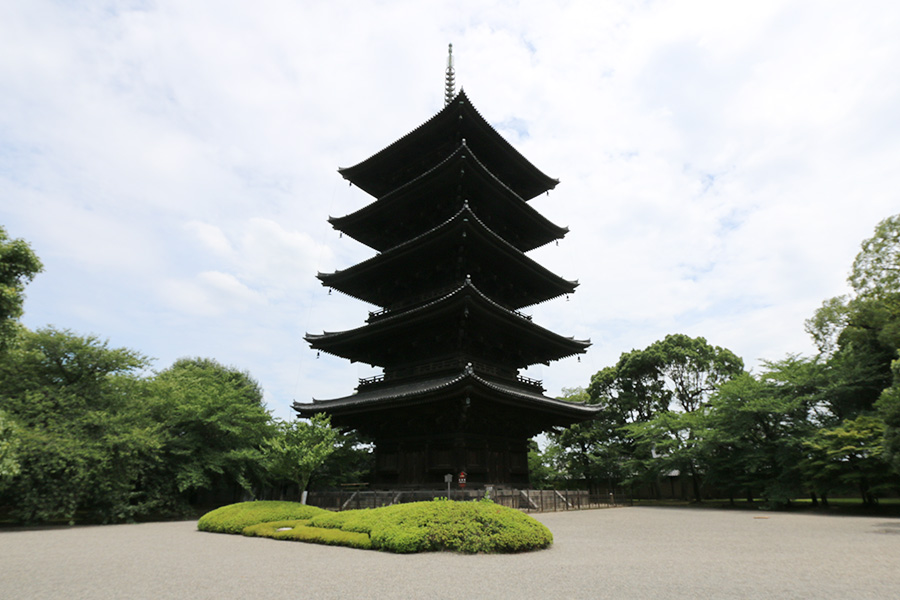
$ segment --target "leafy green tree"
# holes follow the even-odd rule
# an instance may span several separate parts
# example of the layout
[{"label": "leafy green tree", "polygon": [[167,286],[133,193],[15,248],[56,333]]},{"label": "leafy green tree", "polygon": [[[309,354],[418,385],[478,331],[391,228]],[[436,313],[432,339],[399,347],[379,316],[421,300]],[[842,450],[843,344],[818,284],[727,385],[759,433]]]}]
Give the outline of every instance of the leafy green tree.
[{"label": "leafy green tree", "polygon": [[199,500],[202,493],[229,493],[235,500],[239,494],[251,494],[264,482],[263,451],[266,441],[273,434],[271,418],[264,405],[260,385],[247,373],[206,358],[188,358],[178,360],[170,367],[157,374],[150,382],[149,410],[154,421],[162,424],[160,460],[147,485],[156,498],[171,509]]},{"label": "leafy green tree", "polygon": [[826,401],[835,423],[871,412],[882,391],[891,385],[892,378],[890,366],[900,344],[900,303],[894,304],[888,298],[857,297],[848,304],[846,323],[837,338],[837,349],[829,359],[827,365],[828,380],[826,390]]},{"label": "leafy green tree", "polygon": [[[637,375],[659,396],[653,402],[659,409],[649,418],[627,424],[622,428],[635,440],[635,452],[630,463],[636,475],[655,480],[658,476],[676,471],[690,475],[695,501],[701,501],[701,467],[698,463],[699,450],[697,435],[702,422],[698,413],[719,385],[743,373],[743,361],[727,349],[710,345],[703,337],[691,338],[682,334],[672,334],[640,352],[642,367]],[[618,379],[627,381],[631,375],[627,361],[617,373]]]},{"label": "leafy green tree", "polygon": [[559,483],[560,476],[557,465],[557,459],[556,454],[559,446],[551,444],[542,452],[537,441],[531,440],[529,444],[528,454],[529,482],[531,489],[555,489]]},{"label": "leafy green tree", "polygon": [[854,291],[852,295],[828,299],[807,323],[807,331],[812,334],[824,357],[828,359],[829,381],[827,385],[828,406],[833,418],[832,425],[837,425],[845,419],[855,419],[858,415],[871,413],[882,391],[892,384],[891,363],[897,356],[897,350],[900,346],[900,215],[894,215],[877,224],[873,237],[863,241],[848,279]]},{"label": "leafy green tree", "polygon": [[312,473],[307,488],[311,490],[336,488],[344,484],[358,484],[368,482],[374,467],[374,456],[371,443],[364,439],[355,430],[346,432],[340,432],[338,439],[334,447],[334,452],[327,457],[321,466],[315,469]]},{"label": "leafy green tree", "polygon": [[265,452],[270,475],[277,480],[283,480],[297,485],[299,492],[305,491],[311,476],[335,450],[339,435],[330,425],[330,417],[319,414],[308,420],[281,421],[277,422],[277,433],[266,441]]},{"label": "leafy green tree", "polygon": [[596,374],[592,380],[590,392],[580,388],[563,388],[563,399],[600,405],[600,412],[594,420],[577,424],[548,433],[549,445],[542,457],[564,479],[579,487],[583,485],[591,490],[618,485],[628,474],[623,465],[633,454],[632,442],[620,428],[642,410],[637,399],[634,404],[615,402],[618,398],[612,390],[613,379],[605,379],[614,371],[610,367]]},{"label": "leafy green tree", "polygon": [[10,344],[16,335],[17,320],[22,314],[22,308],[24,300],[24,288],[43,268],[41,263],[28,244],[20,239],[10,239],[5,229],[0,225],[0,354],[7,350]]},{"label": "leafy green tree", "polygon": [[879,415],[885,424],[883,441],[884,457],[894,474],[900,475],[900,358],[892,362],[893,382],[892,386],[883,391],[876,405]]},{"label": "leafy green tree", "polygon": [[848,304],[851,297],[844,295],[826,300],[810,319],[805,322],[805,331],[811,336],[819,351],[819,355],[824,358],[830,358],[838,348],[838,337],[847,324],[850,310]]},{"label": "leafy green tree", "polygon": [[128,349],[108,347],[108,343],[92,336],[79,336],[65,330],[46,328],[35,332],[21,331],[18,341],[0,362],[0,406],[17,424],[15,442],[19,473],[5,485],[4,496],[14,507],[13,516],[24,521],[73,521],[78,513],[85,519],[104,521],[128,519],[141,510],[143,498],[135,491],[156,449],[155,427],[139,409],[145,386],[138,374],[149,365],[145,357]]},{"label": "leafy green tree", "polygon": [[805,441],[809,455],[804,465],[804,473],[818,488],[834,490],[855,486],[866,502],[871,502],[878,493],[891,484],[887,475],[895,455],[895,422],[900,421],[895,414],[891,367],[900,347],[900,214],[879,222],[872,237],[863,241],[848,278],[854,294],[827,300],[807,323],[807,329],[813,336],[825,361],[819,416],[819,429]]},{"label": "leafy green tree", "polygon": [[2,411],[0,411],[0,491],[8,480],[20,473],[21,469],[17,457],[19,442],[18,426]]},{"label": "leafy green tree", "polygon": [[810,418],[817,401],[820,366],[815,360],[790,356],[781,361],[764,363],[764,370],[757,378],[746,373],[721,385],[711,398],[705,414],[705,425],[699,433],[700,459],[706,472],[707,481],[716,489],[723,491],[732,499],[743,492],[749,500],[760,494],[771,506],[784,505],[805,491],[801,466],[808,453],[803,442],[816,428]]},{"label": "leafy green tree", "polygon": [[820,429],[806,442],[811,454],[804,464],[808,477],[822,488],[841,490],[852,486],[858,490],[864,504],[874,504],[878,493],[895,487],[896,482],[892,481],[884,462],[884,439],[885,423],[879,417],[863,415],[851,420],[844,420],[840,426]]},{"label": "leafy green tree", "polygon": [[702,426],[701,409],[718,386],[743,372],[743,361],[729,350],[708,344],[703,337],[694,338],[674,333],[644,349],[623,353],[615,366],[604,368],[593,376],[587,392],[588,401],[600,407],[599,415],[594,421],[573,426],[552,436],[567,473],[590,484],[644,483],[654,487],[660,476],[676,469],[691,476],[695,498],[700,499],[699,449],[696,431]]},{"label": "leafy green tree", "polygon": [[900,293],[900,213],[883,220],[876,226],[874,236],[863,241],[861,250],[854,261],[849,279],[850,284],[859,296],[873,296],[877,297]]}]

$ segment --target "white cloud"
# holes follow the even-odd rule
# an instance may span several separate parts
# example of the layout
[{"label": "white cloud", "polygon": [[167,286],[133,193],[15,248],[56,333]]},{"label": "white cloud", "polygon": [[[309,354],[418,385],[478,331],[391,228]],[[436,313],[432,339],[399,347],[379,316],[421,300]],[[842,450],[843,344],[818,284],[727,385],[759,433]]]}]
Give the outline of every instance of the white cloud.
[{"label": "white cloud", "polygon": [[215,271],[206,271],[189,280],[181,280],[173,279],[166,282],[161,291],[162,300],[177,311],[201,317],[221,317],[233,313],[246,313],[252,309],[259,309],[266,306],[265,298],[258,292],[250,288],[233,275]]}]

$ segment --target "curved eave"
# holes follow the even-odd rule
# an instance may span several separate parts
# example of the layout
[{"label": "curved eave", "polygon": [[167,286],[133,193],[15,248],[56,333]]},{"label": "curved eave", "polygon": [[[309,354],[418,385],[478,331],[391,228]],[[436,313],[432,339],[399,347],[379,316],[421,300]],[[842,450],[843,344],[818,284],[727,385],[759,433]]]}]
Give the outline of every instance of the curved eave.
[{"label": "curved eave", "polygon": [[303,417],[310,417],[318,413],[341,415],[410,407],[442,400],[449,395],[460,392],[473,385],[490,392],[493,397],[517,406],[555,415],[574,422],[587,420],[597,417],[600,407],[560,400],[535,392],[490,380],[468,370],[458,374],[364,391],[350,396],[326,400],[313,399],[311,403],[293,402],[293,408]]},{"label": "curved eave", "polygon": [[376,348],[383,348],[383,342],[379,338],[385,336],[396,338],[398,329],[415,328],[444,317],[444,313],[451,313],[463,305],[468,309],[467,298],[473,298],[472,310],[481,310],[489,321],[493,318],[503,319],[504,327],[511,327],[537,338],[542,338],[548,351],[550,344],[554,346],[553,352],[544,352],[544,358],[522,363],[520,368],[530,364],[545,363],[584,353],[591,344],[589,340],[579,340],[557,334],[534,323],[529,319],[496,303],[467,281],[453,292],[418,307],[381,318],[371,323],[358,328],[337,332],[324,332],[320,334],[307,334],[304,338],[314,349],[354,361],[360,361],[375,365],[384,365],[383,354],[379,356],[369,349],[363,350],[361,344],[367,343]]},{"label": "curved eave", "polygon": [[495,129],[484,119],[461,90],[455,98],[433,117],[415,129],[367,159],[351,167],[342,168],[338,170],[343,177],[373,196],[378,197],[384,195],[397,185],[396,181],[384,179],[383,174],[391,171],[399,165],[404,166],[416,161],[444,140],[453,139],[466,139],[472,147],[483,148],[487,151],[482,153],[497,157],[493,160],[500,168],[492,166],[492,170],[516,190],[521,197],[528,200],[555,187],[559,181],[544,174],[520,153]]},{"label": "curved eave", "polygon": [[448,174],[455,178],[462,178],[459,168],[468,167],[467,173],[478,180],[477,185],[487,185],[487,196],[500,199],[504,207],[495,210],[509,220],[511,213],[530,225],[528,236],[516,245],[522,250],[529,251],[564,237],[570,229],[553,223],[533,208],[521,197],[488,169],[466,142],[461,142],[453,152],[439,163],[424,173],[385,194],[376,201],[350,214],[340,217],[329,217],[328,221],[335,229],[378,251],[386,250],[391,242],[385,242],[386,237],[383,228],[373,227],[372,223],[389,224],[408,207],[421,203],[423,197],[431,196],[435,185],[447,187]]},{"label": "curved eave", "polygon": [[535,284],[533,288],[546,287],[544,294],[532,293],[529,301],[511,305],[516,308],[538,304],[574,291],[579,282],[567,280],[551,272],[494,232],[474,214],[465,204],[455,215],[431,230],[393,248],[346,269],[317,276],[323,284],[349,295],[379,306],[387,306],[393,298],[393,293],[383,298],[371,282],[386,278],[386,273],[400,268],[404,261],[419,260],[422,255],[422,248],[424,244],[446,245],[456,229],[472,234],[472,238],[465,237],[465,243],[470,244],[479,242],[503,253],[512,264],[517,264],[532,276],[541,280],[544,284]]}]

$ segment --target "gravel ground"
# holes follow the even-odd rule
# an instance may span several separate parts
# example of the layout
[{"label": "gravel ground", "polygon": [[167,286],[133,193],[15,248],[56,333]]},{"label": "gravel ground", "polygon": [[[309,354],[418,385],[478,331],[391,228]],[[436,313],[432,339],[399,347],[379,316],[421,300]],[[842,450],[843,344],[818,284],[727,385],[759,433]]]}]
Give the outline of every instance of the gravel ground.
[{"label": "gravel ground", "polygon": [[535,515],[554,533],[555,544],[548,550],[516,555],[461,555],[445,553],[405,555],[197,532],[195,522],[156,523],[0,532],[0,599],[52,598],[88,599],[251,598],[279,599],[358,598],[511,598],[520,599],[593,598],[900,598],[900,519],[734,511],[635,507]]}]

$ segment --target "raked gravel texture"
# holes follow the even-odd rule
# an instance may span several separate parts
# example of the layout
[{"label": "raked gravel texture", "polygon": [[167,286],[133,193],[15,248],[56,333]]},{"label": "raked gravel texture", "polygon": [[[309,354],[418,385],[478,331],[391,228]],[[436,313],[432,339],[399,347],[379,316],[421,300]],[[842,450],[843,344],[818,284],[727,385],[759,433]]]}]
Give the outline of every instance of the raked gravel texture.
[{"label": "raked gravel texture", "polygon": [[900,519],[744,511],[634,507],[534,515],[552,530],[555,540],[551,549],[516,555],[464,555],[445,553],[402,555],[196,531],[196,522],[151,523],[0,532],[0,599],[32,599],[319,599],[451,598],[455,599],[696,598],[800,598],[833,599],[900,598]]}]

